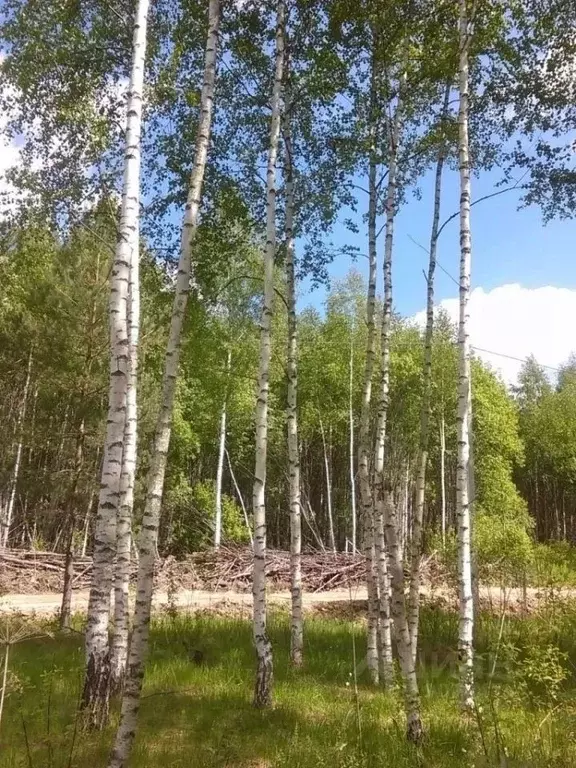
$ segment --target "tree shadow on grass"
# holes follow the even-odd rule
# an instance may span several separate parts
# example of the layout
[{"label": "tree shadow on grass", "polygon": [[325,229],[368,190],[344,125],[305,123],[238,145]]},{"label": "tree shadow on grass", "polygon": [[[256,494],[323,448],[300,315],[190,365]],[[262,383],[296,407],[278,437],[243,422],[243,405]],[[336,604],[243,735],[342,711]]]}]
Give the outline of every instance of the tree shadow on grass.
[{"label": "tree shadow on grass", "polygon": [[[364,645],[362,627],[342,621],[308,620],[306,626],[306,661],[303,670],[294,670],[289,663],[289,626],[285,617],[272,616],[269,629],[275,653],[276,707],[266,712],[253,709],[251,699],[255,663],[250,624],[245,620],[195,616],[158,621],[153,625],[150,654],[132,768],[167,768],[171,766],[205,766],[209,768],[335,767],[368,768],[375,766],[464,768],[478,738],[473,728],[463,725],[454,714],[426,715],[430,735],[421,752],[406,743],[400,697],[385,695],[382,690],[360,684],[358,699],[354,693],[354,648],[357,663],[362,661]],[[82,651],[80,637],[36,642],[19,650],[19,668],[28,670],[31,684],[21,697],[31,726],[29,732],[34,768],[66,768],[74,726],[74,710],[81,679]],[[118,715],[117,701],[111,726],[102,734],[83,734],[78,737],[71,766],[106,767]],[[46,668],[57,667],[58,685],[52,701],[54,727],[63,730],[60,734],[54,732],[48,748],[43,725],[34,725],[47,715],[39,694]],[[10,718],[19,735],[13,740],[10,763],[0,755],[0,767],[29,766],[16,710]]]}]

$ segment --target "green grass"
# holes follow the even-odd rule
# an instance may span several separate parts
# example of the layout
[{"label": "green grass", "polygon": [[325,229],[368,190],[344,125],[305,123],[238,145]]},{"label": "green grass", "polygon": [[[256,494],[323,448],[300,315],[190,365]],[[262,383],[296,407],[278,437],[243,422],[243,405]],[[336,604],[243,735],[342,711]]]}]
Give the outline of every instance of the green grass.
[{"label": "green grass", "polygon": [[[422,611],[422,662],[419,669],[427,740],[420,750],[406,743],[400,693],[387,693],[369,686],[362,671],[363,633],[360,621],[311,618],[306,623],[306,666],[298,672],[288,664],[288,623],[285,615],[273,614],[269,626],[275,654],[275,706],[272,711],[258,712],[251,707],[254,658],[248,621],[205,615],[158,619],[155,624],[132,766],[146,768],[206,767],[269,768],[353,768],[418,766],[456,768],[491,766],[511,768],[576,767],[576,705],[572,697],[576,689],[576,609],[557,603],[541,615],[506,619],[501,640],[499,618],[483,617],[478,630],[478,700],[483,713],[469,721],[459,715],[457,674],[454,653],[458,617],[433,608]],[[117,712],[109,729],[102,733],[75,733],[75,714],[81,683],[83,654],[80,634],[30,640],[13,647],[13,679],[0,730],[0,767],[57,768],[106,765]],[[561,671],[534,650],[560,647]],[[358,697],[354,685],[354,648],[359,666]],[[203,655],[200,663],[191,660],[196,649]],[[565,675],[563,682],[547,680]]]}]

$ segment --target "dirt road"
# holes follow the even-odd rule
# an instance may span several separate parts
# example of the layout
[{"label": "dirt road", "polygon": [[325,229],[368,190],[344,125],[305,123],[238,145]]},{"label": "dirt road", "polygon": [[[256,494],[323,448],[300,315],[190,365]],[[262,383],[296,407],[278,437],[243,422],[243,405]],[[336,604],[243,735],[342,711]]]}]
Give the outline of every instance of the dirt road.
[{"label": "dirt road", "polygon": [[[215,607],[224,603],[239,606],[244,606],[249,610],[252,605],[252,594],[227,591],[182,590],[171,596],[171,604],[183,611],[191,611],[201,608]],[[48,615],[58,612],[62,595],[51,593],[43,594],[8,594],[0,597],[0,614],[15,611],[29,615],[34,614]],[[308,606],[321,603],[366,600],[366,588],[356,588],[351,593],[347,590],[336,590],[319,593],[309,593],[304,595],[304,604]],[[89,593],[85,590],[74,592],[72,598],[72,612],[85,612],[87,609]],[[289,604],[290,592],[275,592],[268,595],[269,602],[276,605]],[[153,607],[158,610],[168,605],[170,596],[164,591],[156,591],[153,600]]]},{"label": "dirt road", "polygon": [[[248,615],[252,604],[252,595],[248,592],[189,590],[181,590],[170,598],[171,604],[183,611],[215,608],[224,604],[245,608]],[[9,594],[0,596],[0,614],[15,611],[29,615],[36,614],[45,616],[54,614],[60,609],[61,595],[57,593],[46,593],[42,594]],[[366,588],[358,587],[351,590],[341,589],[315,593],[304,593],[304,607],[334,602],[342,603],[366,600]],[[508,590],[504,593],[497,587],[481,587],[481,600],[486,605],[491,605],[495,610],[499,610],[504,602],[513,608],[523,606],[524,600],[521,590],[517,589]],[[73,592],[72,603],[72,612],[86,612],[89,594],[87,590]],[[290,601],[290,592],[269,592],[268,599],[271,604],[288,606]],[[169,605],[169,597],[166,591],[159,590],[154,594],[153,605],[156,610]],[[527,591],[527,603],[532,608],[546,597],[542,592],[530,587]],[[435,589],[434,595],[447,601],[453,601],[446,591]],[[574,590],[566,590],[565,597],[574,597]]]}]

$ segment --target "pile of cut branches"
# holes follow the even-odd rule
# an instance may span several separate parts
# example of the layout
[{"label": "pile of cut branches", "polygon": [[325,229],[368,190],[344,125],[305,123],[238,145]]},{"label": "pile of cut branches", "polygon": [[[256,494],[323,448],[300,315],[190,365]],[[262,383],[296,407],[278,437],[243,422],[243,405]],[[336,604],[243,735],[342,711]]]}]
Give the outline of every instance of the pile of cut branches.
[{"label": "pile of cut branches", "polygon": [[[15,549],[0,550],[0,591],[4,593],[10,592],[17,593],[30,593],[58,591],[62,589],[66,556],[62,553],[48,552],[32,550],[28,551]],[[89,557],[74,557],[74,571],[73,588],[85,588],[89,586],[93,560]]]},{"label": "pile of cut branches", "polygon": [[[250,591],[252,584],[252,550],[249,546],[227,547],[190,554],[180,561],[170,557],[158,559],[156,570],[156,585],[164,589]],[[65,555],[61,553],[15,550],[0,551],[0,593],[23,593],[58,592],[63,588]],[[354,588],[365,583],[365,561],[361,555],[315,551],[302,554],[302,581],[305,592],[317,592]],[[267,550],[266,573],[269,587],[277,591],[290,590],[290,553],[282,550]],[[90,585],[92,560],[88,557],[74,557],[73,589],[87,589]],[[423,560],[424,579],[428,576],[433,558],[428,557]],[[131,578],[135,579],[137,565],[133,562]]]},{"label": "pile of cut branches", "polygon": [[[158,578],[161,584],[171,581],[176,588],[216,590],[246,591],[251,589],[252,581],[252,551],[250,547],[222,547],[218,550],[211,550],[193,554],[181,561],[175,561],[171,558],[167,558],[158,570]],[[363,583],[365,578],[365,562],[361,556],[341,553],[311,552],[302,555],[302,576],[303,588],[309,592],[316,592],[353,587]],[[279,550],[268,550],[266,560],[266,575],[269,586],[276,590],[290,590],[290,552]]]}]

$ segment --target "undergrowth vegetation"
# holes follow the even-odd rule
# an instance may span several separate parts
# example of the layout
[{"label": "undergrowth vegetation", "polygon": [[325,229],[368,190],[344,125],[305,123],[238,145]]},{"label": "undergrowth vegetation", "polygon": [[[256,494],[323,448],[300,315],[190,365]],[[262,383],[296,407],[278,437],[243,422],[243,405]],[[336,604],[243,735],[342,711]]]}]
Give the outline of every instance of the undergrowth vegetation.
[{"label": "undergrowth vegetation", "polygon": [[[493,766],[500,768],[567,768],[576,765],[576,606],[556,599],[531,615],[481,615],[477,628],[478,712],[466,722],[459,713],[456,645],[458,615],[430,606],[422,614],[420,678],[428,737],[420,749],[405,743],[400,690],[389,693],[369,687],[364,666],[362,618],[349,609],[347,618],[309,617],[306,624],[307,648],[306,665],[300,672],[289,667],[289,618],[282,613],[272,614],[270,631],[276,654],[276,702],[273,711],[259,712],[250,705],[254,661],[249,618],[202,614],[158,617],[153,625],[151,653],[147,669],[140,724],[132,764],[136,768],[160,768],[192,766],[252,768],[312,768],[318,766],[356,768],[375,766],[446,768]],[[33,627],[23,618],[28,630],[11,648],[6,700],[0,730],[0,767],[5,768],[64,768],[105,766],[117,720],[117,711],[108,730],[101,733],[81,733],[76,713],[82,682],[83,660],[82,635],[77,632],[55,638],[48,634],[52,627]]]}]

